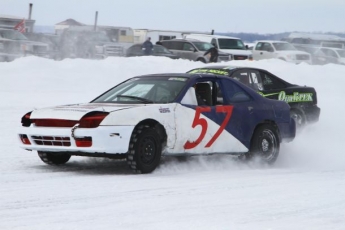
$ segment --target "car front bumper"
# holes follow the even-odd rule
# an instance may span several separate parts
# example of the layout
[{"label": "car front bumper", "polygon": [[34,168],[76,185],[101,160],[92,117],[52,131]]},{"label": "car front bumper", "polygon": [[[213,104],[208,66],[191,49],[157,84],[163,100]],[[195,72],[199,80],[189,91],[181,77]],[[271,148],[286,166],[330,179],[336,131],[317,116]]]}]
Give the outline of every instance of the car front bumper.
[{"label": "car front bumper", "polygon": [[[31,126],[29,127],[21,127],[18,132],[18,136],[20,143],[20,147],[29,150],[33,150],[51,152],[70,152],[73,156],[73,152],[95,154],[95,153],[110,154],[123,154],[127,153],[130,139],[134,126],[100,126],[96,128],[62,128],[40,127]],[[85,138],[91,139],[91,147],[81,147],[77,146],[77,140],[82,140]],[[30,143],[23,141],[24,136]]]}]

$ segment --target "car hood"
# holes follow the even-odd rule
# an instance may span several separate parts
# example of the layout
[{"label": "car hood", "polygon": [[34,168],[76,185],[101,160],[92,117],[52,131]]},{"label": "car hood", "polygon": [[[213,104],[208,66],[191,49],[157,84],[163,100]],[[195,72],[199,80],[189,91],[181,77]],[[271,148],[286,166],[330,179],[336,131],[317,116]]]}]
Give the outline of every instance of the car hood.
[{"label": "car hood", "polygon": [[218,52],[219,56],[229,56],[230,54],[231,53],[227,53],[225,52],[220,51]]},{"label": "car hood", "polygon": [[176,56],[176,58],[180,57],[172,53],[153,53],[153,56],[161,56],[175,58]]},{"label": "car hood", "polygon": [[54,107],[44,108],[32,111],[30,118],[33,119],[56,119],[75,120],[79,120],[85,115],[91,112],[111,112],[141,106],[145,106],[145,104],[125,104],[103,103],[86,103],[84,104],[75,104],[58,106]]},{"label": "car hood", "polygon": [[24,43],[35,46],[48,46],[48,44],[46,43],[34,41],[26,40],[22,43]]},{"label": "car hood", "polygon": [[302,54],[310,56],[310,54],[306,52],[302,51],[294,50],[280,50],[282,51],[277,51],[274,53],[278,53],[286,55],[291,54]]},{"label": "car hood", "polygon": [[117,43],[111,42],[101,42],[93,41],[92,43],[97,46],[107,46],[105,47],[112,46],[121,46]]},{"label": "car hood", "polygon": [[222,51],[220,52],[236,55],[245,55],[247,56],[252,55],[252,52],[248,50],[231,49],[230,49],[219,49],[219,51]]}]

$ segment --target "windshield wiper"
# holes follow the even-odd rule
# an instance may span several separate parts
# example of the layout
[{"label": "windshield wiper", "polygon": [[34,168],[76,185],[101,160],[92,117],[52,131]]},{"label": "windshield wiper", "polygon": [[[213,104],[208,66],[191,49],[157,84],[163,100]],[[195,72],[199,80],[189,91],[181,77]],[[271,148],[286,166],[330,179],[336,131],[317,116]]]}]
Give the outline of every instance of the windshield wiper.
[{"label": "windshield wiper", "polygon": [[120,97],[134,99],[138,100],[145,103],[154,103],[153,101],[145,98],[135,96],[125,95],[116,95],[116,97]]}]

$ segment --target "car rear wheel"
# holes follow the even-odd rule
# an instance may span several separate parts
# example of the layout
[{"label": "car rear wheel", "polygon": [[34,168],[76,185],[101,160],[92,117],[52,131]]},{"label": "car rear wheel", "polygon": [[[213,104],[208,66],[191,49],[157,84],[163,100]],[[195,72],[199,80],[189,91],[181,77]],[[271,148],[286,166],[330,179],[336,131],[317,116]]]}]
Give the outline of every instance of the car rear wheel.
[{"label": "car rear wheel", "polygon": [[138,126],[133,132],[130,142],[129,147],[129,151],[127,157],[127,161],[129,165],[132,170],[138,173],[150,173],[156,169],[160,162],[162,149],[162,145],[159,136],[157,132],[154,128],[147,126]]},{"label": "car rear wheel", "polygon": [[66,153],[50,153],[38,151],[38,154],[41,160],[45,163],[51,165],[59,165],[67,163],[71,157],[71,155]]},{"label": "car rear wheel", "polygon": [[279,153],[280,146],[279,137],[276,129],[273,125],[269,124],[266,124],[259,126],[255,131],[252,138],[251,143],[250,151],[244,155],[246,160],[250,160],[254,158],[258,158],[260,162],[271,164],[272,164],[277,160]]}]

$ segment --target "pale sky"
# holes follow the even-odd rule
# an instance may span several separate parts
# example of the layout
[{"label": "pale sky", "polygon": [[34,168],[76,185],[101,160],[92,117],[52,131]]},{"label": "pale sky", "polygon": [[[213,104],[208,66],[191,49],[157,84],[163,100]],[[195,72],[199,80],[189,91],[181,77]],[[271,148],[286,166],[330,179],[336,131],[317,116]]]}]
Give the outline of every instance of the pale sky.
[{"label": "pale sky", "polygon": [[200,0],[101,0],[0,0],[0,15],[9,15],[28,18],[29,3],[33,3],[32,19],[36,19],[36,25],[52,25],[71,18],[83,23],[93,25],[95,18],[95,12],[98,11],[98,25],[123,26],[139,29],[144,28],[150,29],[171,30],[205,31],[228,32],[276,33],[296,31],[305,32],[345,32],[345,0],[214,0],[208,1]]}]

